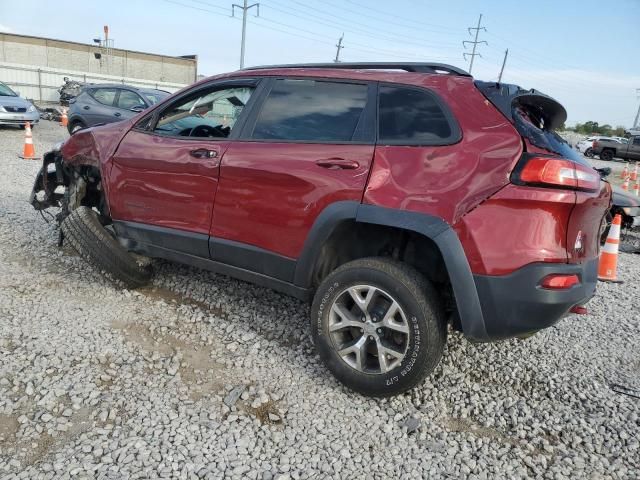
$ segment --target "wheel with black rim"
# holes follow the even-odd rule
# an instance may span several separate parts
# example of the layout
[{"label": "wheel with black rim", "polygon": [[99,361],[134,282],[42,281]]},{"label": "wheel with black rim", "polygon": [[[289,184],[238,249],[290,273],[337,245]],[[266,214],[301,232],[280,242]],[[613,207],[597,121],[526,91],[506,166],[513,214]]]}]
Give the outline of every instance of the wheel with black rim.
[{"label": "wheel with black rim", "polygon": [[608,149],[604,149],[600,154],[600,159],[605,161],[609,161],[613,159],[613,151]]},{"label": "wheel with black rim", "polygon": [[593,150],[590,146],[584,153],[585,156],[589,158],[593,158],[594,156]]},{"label": "wheel with black rim", "polygon": [[442,355],[446,341],[446,323],[439,296],[429,281],[411,266],[387,258],[367,258],[350,262],[337,269],[324,279],[315,295],[312,310],[312,332],[317,351],[325,364],[338,380],[353,390],[369,396],[388,396],[397,394],[412,388],[422,381],[437,365]]}]

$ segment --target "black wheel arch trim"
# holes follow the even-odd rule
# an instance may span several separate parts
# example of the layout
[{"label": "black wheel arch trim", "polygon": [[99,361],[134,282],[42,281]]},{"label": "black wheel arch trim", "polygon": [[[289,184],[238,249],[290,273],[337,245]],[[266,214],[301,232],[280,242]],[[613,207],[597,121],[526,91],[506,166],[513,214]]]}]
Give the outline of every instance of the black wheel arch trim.
[{"label": "black wheel arch trim", "polygon": [[431,239],[439,249],[444,261],[452,286],[460,319],[465,336],[474,341],[487,341],[488,337],[482,312],[481,305],[472,273],[463,248],[457,235],[450,225],[441,218],[426,214],[363,204],[355,201],[340,201],[326,207],[317,218],[306,239],[302,253],[297,262],[294,278],[294,285],[305,288],[311,288],[314,267],[323,245],[329,238],[332,233],[342,222],[351,221],[381,225],[398,228],[415,232]]}]

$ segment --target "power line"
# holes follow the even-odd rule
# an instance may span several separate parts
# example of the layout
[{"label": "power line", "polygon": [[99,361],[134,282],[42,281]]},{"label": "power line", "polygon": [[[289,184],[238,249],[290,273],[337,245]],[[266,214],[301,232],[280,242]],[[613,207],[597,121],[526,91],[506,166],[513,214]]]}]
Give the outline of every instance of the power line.
[{"label": "power line", "polygon": [[473,45],[472,52],[471,54],[463,53],[463,58],[466,60],[468,54],[471,58],[469,69],[469,73],[471,74],[475,57],[476,56],[482,57],[480,53],[476,53],[477,45],[481,43],[488,44],[486,41],[478,41],[479,31],[483,29],[486,33],[486,28],[481,26],[482,14],[480,14],[478,22],[477,27],[469,27],[468,29],[470,36],[472,30],[475,30],[475,37],[473,42],[469,41],[462,41],[464,49],[467,43]]},{"label": "power line", "polygon": [[[262,16],[254,21],[248,18],[247,22],[258,27],[291,36],[311,41],[318,44],[335,46],[334,42],[330,37],[313,31],[306,28],[301,28]],[[370,54],[374,54],[378,57],[382,57],[405,60],[410,59],[424,59],[423,55],[415,54],[412,52],[391,50],[379,48],[373,44],[363,44],[350,41],[349,51]],[[165,2],[191,9],[239,21],[241,19],[196,6],[183,3],[173,0],[164,0]],[[190,0],[201,4],[228,12],[228,10],[201,0]],[[452,57],[441,55],[432,55],[430,56],[445,61],[455,61]],[[305,34],[296,33],[290,30],[297,30]],[[267,22],[273,25],[266,25],[260,22]],[[263,1],[260,6],[264,7],[266,6]],[[269,6],[269,8],[277,10],[274,6]],[[277,25],[284,28],[273,27]],[[297,16],[305,21],[303,17]],[[288,12],[280,11],[284,13]]]},{"label": "power line", "polygon": [[428,42],[415,37],[393,32],[385,31],[387,33],[382,33],[379,28],[360,22],[346,19],[342,16],[338,16],[304,4],[295,0],[292,2],[307,10],[302,10],[280,2],[275,0],[268,0],[268,2],[262,2],[267,6],[272,9],[281,13],[304,20],[310,20],[317,24],[323,25],[358,36],[367,37],[376,40],[386,40],[390,42],[406,45],[409,44],[422,48],[457,49],[454,43]]},{"label": "power line", "polygon": [[[434,33],[456,36],[459,35],[458,29],[436,24],[429,23],[419,20],[411,19],[391,13],[366,5],[350,0],[346,0],[355,6],[365,9],[370,12],[376,12],[382,15],[377,16],[369,14],[368,17],[386,24],[390,23],[407,28],[412,28],[424,32],[426,27],[431,27],[442,31]],[[402,21],[402,23],[394,22],[389,20],[389,17],[398,19]],[[408,23],[412,23],[416,26],[409,26]],[[359,14],[361,12],[354,12]]]},{"label": "power line", "polygon": [[247,0],[243,0],[243,5],[232,4],[232,16],[235,16],[235,8],[238,8],[242,10],[242,33],[241,44],[240,65],[240,69],[244,68],[245,46],[246,31],[247,17],[247,11],[255,7],[257,8],[257,16],[259,16],[259,10],[260,4],[256,3],[249,5],[247,4]]}]

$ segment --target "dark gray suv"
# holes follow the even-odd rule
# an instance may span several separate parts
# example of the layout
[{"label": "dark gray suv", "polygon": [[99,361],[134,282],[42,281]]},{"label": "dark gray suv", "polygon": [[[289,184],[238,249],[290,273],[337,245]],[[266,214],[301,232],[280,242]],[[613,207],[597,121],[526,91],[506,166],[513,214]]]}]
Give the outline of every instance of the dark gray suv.
[{"label": "dark gray suv", "polygon": [[85,86],[79,95],[70,101],[70,106],[68,114],[68,127],[69,133],[73,133],[79,129],[96,125],[115,122],[130,118],[168,96],[170,92],[154,89],[147,89],[118,84],[94,84]]}]

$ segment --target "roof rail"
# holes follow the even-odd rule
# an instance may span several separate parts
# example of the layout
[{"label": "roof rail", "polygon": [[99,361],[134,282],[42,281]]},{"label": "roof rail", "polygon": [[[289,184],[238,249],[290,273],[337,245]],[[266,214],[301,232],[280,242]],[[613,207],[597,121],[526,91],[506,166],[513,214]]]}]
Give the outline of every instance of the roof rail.
[{"label": "roof rail", "polygon": [[335,63],[313,63],[272,65],[249,67],[243,70],[279,69],[294,68],[334,69],[393,70],[402,70],[415,73],[446,74],[464,76],[471,76],[468,72],[450,65],[438,63],[404,62],[339,62]]}]

